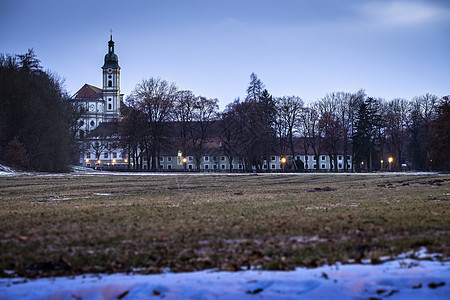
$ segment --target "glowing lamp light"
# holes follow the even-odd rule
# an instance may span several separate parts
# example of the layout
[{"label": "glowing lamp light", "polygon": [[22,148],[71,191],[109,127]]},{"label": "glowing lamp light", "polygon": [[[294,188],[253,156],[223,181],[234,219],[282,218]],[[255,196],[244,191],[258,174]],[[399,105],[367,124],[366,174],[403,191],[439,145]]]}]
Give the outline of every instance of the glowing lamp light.
[{"label": "glowing lamp light", "polygon": [[85,162],[88,163],[89,163],[89,159],[86,159]]},{"label": "glowing lamp light", "polygon": [[114,165],[116,163],[116,159],[113,159],[112,162]]},{"label": "glowing lamp light", "polygon": [[183,163],[186,163],[187,162],[187,158],[185,156],[183,159]]},{"label": "glowing lamp light", "polygon": [[128,161],[128,159],[124,159],[124,162],[127,163]]},{"label": "glowing lamp light", "polygon": [[388,160],[389,163],[392,163],[394,159],[392,158],[394,157],[389,157]]},{"label": "glowing lamp light", "polygon": [[284,163],[282,164],[286,163],[286,158],[284,157],[281,158],[281,163]]},{"label": "glowing lamp light", "polygon": [[100,164],[101,162],[101,160],[98,160],[97,163]]}]

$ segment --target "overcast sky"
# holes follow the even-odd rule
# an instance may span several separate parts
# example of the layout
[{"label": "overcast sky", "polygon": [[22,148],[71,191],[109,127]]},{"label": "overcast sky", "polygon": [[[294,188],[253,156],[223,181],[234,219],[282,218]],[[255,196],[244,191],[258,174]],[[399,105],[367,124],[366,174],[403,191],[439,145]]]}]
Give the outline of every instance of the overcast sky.
[{"label": "overcast sky", "polygon": [[85,82],[101,88],[101,70],[111,27],[122,72],[121,90],[127,96],[143,78],[160,77],[198,95],[220,99],[221,109],[238,97],[244,98],[251,74],[255,72],[273,96],[293,95],[298,96],[307,102],[316,100],[333,91],[353,92],[364,88],[369,96],[391,99],[399,97],[409,99],[420,94],[431,93],[441,96],[450,94],[450,0],[408,1],[381,0],[377,1],[323,0],[164,0],[91,1],[31,0],[0,0],[0,53],[22,54],[29,48],[34,49],[43,66],[65,78],[67,90],[73,95]]}]

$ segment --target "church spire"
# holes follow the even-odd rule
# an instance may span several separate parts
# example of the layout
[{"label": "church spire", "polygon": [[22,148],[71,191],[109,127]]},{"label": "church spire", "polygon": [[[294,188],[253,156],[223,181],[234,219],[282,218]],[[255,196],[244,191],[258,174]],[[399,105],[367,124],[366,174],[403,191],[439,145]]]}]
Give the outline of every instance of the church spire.
[{"label": "church spire", "polygon": [[114,42],[112,38],[112,28],[110,31],[110,41],[108,43],[109,48],[108,51],[110,53],[114,53]]},{"label": "church spire", "polygon": [[112,38],[112,31],[111,29],[110,39],[108,43],[108,52],[105,56],[105,58],[103,68],[117,68],[119,67],[118,62],[118,57],[114,52],[114,42]]}]

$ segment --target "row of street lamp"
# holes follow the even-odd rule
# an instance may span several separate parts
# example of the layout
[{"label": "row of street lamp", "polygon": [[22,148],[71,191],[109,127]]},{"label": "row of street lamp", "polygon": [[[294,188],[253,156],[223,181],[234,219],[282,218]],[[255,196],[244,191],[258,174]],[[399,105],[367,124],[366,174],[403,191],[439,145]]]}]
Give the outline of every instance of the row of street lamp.
[{"label": "row of street lamp", "polygon": [[[389,156],[391,157],[388,157],[389,169],[390,172],[392,169],[392,164],[394,160],[393,157]],[[383,165],[384,161],[382,158],[380,162],[381,164],[381,169],[383,169]]]}]

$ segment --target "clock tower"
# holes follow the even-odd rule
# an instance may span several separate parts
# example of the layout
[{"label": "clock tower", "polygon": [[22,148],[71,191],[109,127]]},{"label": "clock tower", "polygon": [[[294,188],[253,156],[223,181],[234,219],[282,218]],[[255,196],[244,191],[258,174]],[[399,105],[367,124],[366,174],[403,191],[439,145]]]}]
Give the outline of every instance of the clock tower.
[{"label": "clock tower", "polygon": [[102,68],[103,84],[102,91],[103,89],[104,111],[104,121],[107,122],[118,120],[120,112],[120,106],[122,98],[123,97],[120,92],[120,71],[121,69],[118,63],[118,56],[114,52],[114,42],[111,35],[110,40],[108,43],[108,52],[105,56],[104,60],[104,64]]}]

